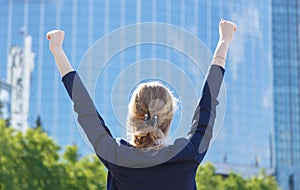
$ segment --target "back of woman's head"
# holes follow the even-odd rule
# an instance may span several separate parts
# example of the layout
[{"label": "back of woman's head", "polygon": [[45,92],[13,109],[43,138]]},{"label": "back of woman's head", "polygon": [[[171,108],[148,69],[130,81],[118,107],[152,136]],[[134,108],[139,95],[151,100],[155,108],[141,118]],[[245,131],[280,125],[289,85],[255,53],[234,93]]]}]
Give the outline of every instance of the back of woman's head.
[{"label": "back of woman's head", "polygon": [[158,149],[162,148],[169,130],[172,118],[174,113],[176,109],[176,99],[168,89],[163,85],[158,82],[141,83],[134,92],[133,92],[128,108],[127,131],[131,141],[134,147],[141,148],[152,149],[150,148]]}]

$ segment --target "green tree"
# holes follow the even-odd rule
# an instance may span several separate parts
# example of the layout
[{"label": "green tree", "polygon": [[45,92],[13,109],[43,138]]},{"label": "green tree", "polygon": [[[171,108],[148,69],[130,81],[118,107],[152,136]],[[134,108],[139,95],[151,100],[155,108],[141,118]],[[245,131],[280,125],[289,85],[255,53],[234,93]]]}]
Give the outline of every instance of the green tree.
[{"label": "green tree", "polygon": [[75,190],[78,189],[82,189],[97,190],[106,189],[106,176],[107,174],[104,167],[96,156],[92,156],[92,155],[84,157],[79,160],[78,150],[77,146],[73,145],[71,146],[67,146],[63,156],[64,160],[64,167],[68,174],[68,179],[65,180],[64,189],[71,189]]},{"label": "green tree", "polygon": [[13,189],[13,185],[14,175],[15,172],[13,168],[15,168],[15,167],[12,161],[14,159],[13,155],[15,150],[15,146],[14,145],[10,146],[11,143],[10,138],[13,134],[13,130],[9,128],[4,127],[5,125],[5,121],[1,120],[0,121],[0,148],[0,189]]},{"label": "green tree", "polygon": [[258,176],[255,176],[248,180],[246,184],[247,190],[253,190],[251,189],[260,190],[277,190],[281,189],[279,188],[275,179],[273,176],[269,176],[267,175],[265,169],[261,170]]},{"label": "green tree", "polygon": [[218,188],[220,190],[229,190],[227,189],[234,190],[246,190],[246,180],[239,175],[234,173],[230,173],[228,177],[224,178],[225,177],[220,177],[220,182]]},{"label": "green tree", "polygon": [[216,190],[219,185],[220,181],[220,176],[215,175],[216,170],[214,166],[210,163],[206,163],[206,164],[200,166],[197,172],[196,178],[196,182],[198,190]]},{"label": "green tree", "polygon": [[277,184],[275,178],[266,174],[265,170],[261,171],[258,176],[255,176],[249,179],[244,179],[241,175],[234,173],[230,173],[228,177],[225,177],[218,175],[215,174],[216,170],[214,166],[210,163],[207,163],[200,166],[197,173],[196,180],[197,186],[199,190],[213,190],[211,189],[218,190],[273,190],[278,190],[280,189]]},{"label": "green tree", "polygon": [[1,127],[1,143],[1,168],[2,174],[6,177],[0,179],[0,182],[2,189],[50,189],[57,186],[57,175],[60,172],[54,171],[58,168],[54,167],[58,164],[59,157],[58,150],[60,149],[47,134],[39,130],[28,129],[25,134],[19,131],[15,131],[14,129],[5,127],[2,120]]},{"label": "green tree", "polygon": [[79,158],[76,145],[67,147],[63,155],[59,154],[60,147],[44,132],[40,128],[34,129],[29,129],[24,133],[17,131],[12,128],[7,128],[4,121],[0,119],[0,189],[25,190],[34,189],[38,190],[43,189],[105,189],[106,179],[106,172],[103,165],[100,162],[95,156],[91,156]]}]

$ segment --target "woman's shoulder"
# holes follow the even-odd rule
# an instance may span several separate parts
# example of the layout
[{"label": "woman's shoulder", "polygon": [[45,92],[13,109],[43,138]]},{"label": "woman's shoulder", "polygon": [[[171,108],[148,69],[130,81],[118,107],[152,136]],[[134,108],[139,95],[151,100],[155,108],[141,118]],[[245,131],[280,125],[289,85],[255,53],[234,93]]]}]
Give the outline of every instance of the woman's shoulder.
[{"label": "woman's shoulder", "polygon": [[175,155],[174,159],[190,159],[194,160],[197,159],[197,155],[194,147],[192,143],[186,138],[182,137],[177,139],[171,144],[167,145],[165,148],[169,150],[169,151],[176,152],[176,157]]}]

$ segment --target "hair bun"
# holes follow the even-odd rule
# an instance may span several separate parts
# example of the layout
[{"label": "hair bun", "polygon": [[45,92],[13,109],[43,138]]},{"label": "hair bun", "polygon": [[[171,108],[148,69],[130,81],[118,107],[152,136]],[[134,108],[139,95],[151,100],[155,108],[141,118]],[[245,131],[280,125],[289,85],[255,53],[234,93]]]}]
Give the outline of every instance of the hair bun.
[{"label": "hair bun", "polygon": [[163,146],[164,142],[169,130],[173,115],[177,107],[177,100],[169,90],[163,85],[158,82],[141,83],[133,93],[130,102],[128,106],[127,133],[129,136],[135,147],[144,148],[149,148],[160,149],[157,147]]}]

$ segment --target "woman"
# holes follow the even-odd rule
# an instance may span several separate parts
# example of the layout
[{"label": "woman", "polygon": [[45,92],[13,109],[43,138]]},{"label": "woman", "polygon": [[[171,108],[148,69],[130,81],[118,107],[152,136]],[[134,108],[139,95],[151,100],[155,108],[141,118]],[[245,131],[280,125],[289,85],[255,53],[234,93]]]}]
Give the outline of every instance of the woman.
[{"label": "woman", "polygon": [[78,114],[78,119],[94,149],[96,154],[103,163],[108,168],[108,174],[107,189],[136,190],[151,190],[156,189],[189,190],[196,189],[195,177],[197,169],[205,155],[212,135],[212,129],[214,124],[218,93],[223,79],[225,65],[228,48],[233,36],[236,26],[234,23],[221,19],[219,26],[219,40],[203,87],[201,99],[195,111],[190,132],[187,137],[178,139],[171,145],[164,145],[165,138],[168,134],[173,115],[176,108],[176,100],[168,89],[160,83],[154,82],[141,84],[134,92],[128,107],[128,120],[127,125],[130,136],[130,141],[114,139],[101,117],[98,113],[93,102],[76,72],[71,65],[62,47],[65,32],[57,30],[51,31],[47,33],[47,38],[50,42],[49,47],[53,55],[64,84],[74,104],[74,109]]}]

